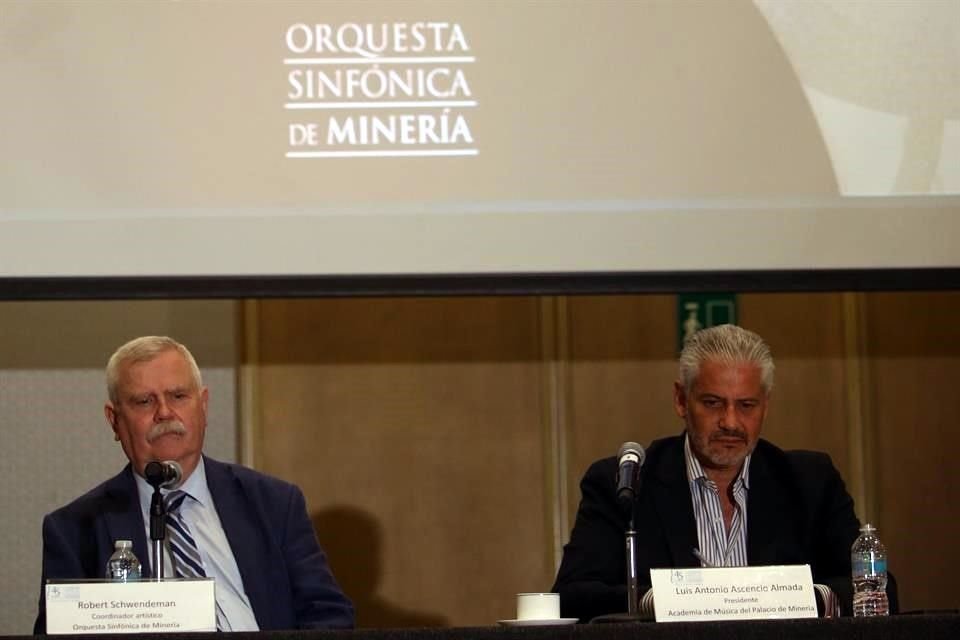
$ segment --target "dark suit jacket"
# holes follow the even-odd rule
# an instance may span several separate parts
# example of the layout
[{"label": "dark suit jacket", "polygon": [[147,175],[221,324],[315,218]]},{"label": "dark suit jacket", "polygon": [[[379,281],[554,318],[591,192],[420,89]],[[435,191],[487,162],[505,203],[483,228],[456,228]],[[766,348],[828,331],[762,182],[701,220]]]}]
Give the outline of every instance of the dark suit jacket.
[{"label": "dark suit jacket", "polygon": [[[308,517],[302,492],[295,486],[238,465],[226,464],[204,457],[207,482],[257,621],[262,630],[309,628],[351,628],[354,623],[353,607],[334,579]],[[43,563],[39,612],[34,629],[35,634],[45,632],[45,602],[43,588],[47,579],[85,579],[102,577],[116,539],[132,539],[135,554],[141,560],[144,575],[150,575],[150,557],[136,484],[131,467],[127,465],[123,471],[73,502],[45,516],[43,523]]]},{"label": "dark suit jacket", "polygon": [[[839,595],[843,614],[850,615],[852,599],[850,549],[859,532],[859,523],[842,479],[826,454],[807,451],[784,451],[761,439],[752,455],[747,506],[747,552],[749,565],[810,564],[814,582],[828,585]],[[587,620],[600,615],[626,611],[626,573],[624,532],[629,519],[615,501],[617,461],[613,456],[592,464],[581,482],[582,499],[553,589],[561,594],[561,616]],[[683,435],[653,441],[641,471],[641,488],[637,497],[635,527],[638,533],[638,567],[641,595],[649,588],[649,568],[700,567],[692,551],[699,545],[684,458]],[[888,588],[892,613],[897,610],[896,588],[892,576]]]}]

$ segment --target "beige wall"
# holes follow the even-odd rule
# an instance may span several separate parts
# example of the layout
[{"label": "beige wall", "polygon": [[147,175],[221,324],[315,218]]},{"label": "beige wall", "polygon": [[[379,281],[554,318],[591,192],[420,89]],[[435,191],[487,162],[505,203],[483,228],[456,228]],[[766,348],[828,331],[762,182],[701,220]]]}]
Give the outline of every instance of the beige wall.
[{"label": "beige wall", "polygon": [[[670,405],[670,386],[675,374],[675,297],[653,296],[302,300],[265,301],[253,307],[247,318],[257,378],[255,460],[263,469],[299,482],[305,489],[318,532],[345,587],[358,604],[361,626],[482,625],[513,615],[513,592],[548,588],[579,499],[577,484],[587,465],[629,439],[643,442],[680,431]],[[858,502],[858,515],[879,524],[899,578],[904,608],[957,607],[958,601],[946,587],[949,572],[959,569],[912,540],[948,541],[960,534],[952,507],[960,483],[943,471],[957,442],[948,405],[950,373],[960,370],[960,330],[946,320],[960,313],[960,294],[754,294],[739,296],[740,322],[767,337],[777,357],[777,381],[765,435],[782,446],[830,452]]]},{"label": "beige wall", "polygon": [[541,393],[542,376],[538,301],[532,298],[274,301],[260,304],[259,331],[260,448],[256,457],[263,470],[298,481],[305,491],[320,540],[329,549],[334,569],[357,606],[361,626],[484,624],[509,616],[513,592],[549,589],[553,568],[548,546],[548,495],[542,480],[546,452]]},{"label": "beige wall", "polygon": [[960,481],[955,470],[960,442],[956,389],[960,364],[960,291],[948,294],[930,293],[873,294],[867,298],[866,344],[870,357],[869,397],[874,403],[873,419],[874,435],[869,452],[874,458],[871,481],[875,484],[878,519],[905,592],[904,601],[908,607],[959,607],[960,599],[953,587],[960,564],[950,553],[960,535]]}]

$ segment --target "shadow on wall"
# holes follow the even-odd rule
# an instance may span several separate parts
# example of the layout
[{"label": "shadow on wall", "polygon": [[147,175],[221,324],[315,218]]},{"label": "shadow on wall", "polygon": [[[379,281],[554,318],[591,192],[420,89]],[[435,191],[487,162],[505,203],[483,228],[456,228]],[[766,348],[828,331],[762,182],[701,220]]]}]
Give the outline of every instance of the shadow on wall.
[{"label": "shadow on wall", "polygon": [[357,628],[441,627],[450,626],[447,618],[437,613],[404,609],[385,600],[378,592],[381,575],[382,551],[382,531],[380,523],[368,513],[352,507],[340,505],[324,509],[313,514],[312,522],[320,543],[327,555],[336,579],[355,607]]}]

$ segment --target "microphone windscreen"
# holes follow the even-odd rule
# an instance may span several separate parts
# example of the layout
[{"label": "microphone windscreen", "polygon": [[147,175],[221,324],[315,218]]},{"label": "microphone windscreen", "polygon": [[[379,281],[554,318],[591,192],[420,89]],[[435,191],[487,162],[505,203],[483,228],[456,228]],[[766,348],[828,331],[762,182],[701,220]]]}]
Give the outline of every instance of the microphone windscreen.
[{"label": "microphone windscreen", "polygon": [[180,486],[182,479],[182,468],[178,462],[174,461],[167,461],[161,462],[155,461],[151,461],[144,467],[144,477],[151,486],[169,489],[175,489]]},{"label": "microphone windscreen", "polygon": [[172,490],[177,488],[181,485],[183,476],[181,465],[177,461],[170,460],[162,463],[168,467],[168,477],[162,486]]},{"label": "microphone windscreen", "polygon": [[152,461],[147,463],[144,469],[144,476],[148,483],[156,487],[165,481],[165,471],[162,463],[156,461]]},{"label": "microphone windscreen", "polygon": [[626,442],[621,445],[617,456],[618,461],[622,461],[623,457],[627,454],[632,454],[636,456],[638,465],[642,465],[645,459],[645,452],[643,447],[639,444],[635,442]]}]

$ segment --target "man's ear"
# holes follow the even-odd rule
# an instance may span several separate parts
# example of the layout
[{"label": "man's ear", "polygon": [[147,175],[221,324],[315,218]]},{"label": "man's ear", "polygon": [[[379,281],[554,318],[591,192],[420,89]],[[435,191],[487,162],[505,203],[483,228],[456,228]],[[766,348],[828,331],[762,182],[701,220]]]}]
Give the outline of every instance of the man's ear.
[{"label": "man's ear", "polygon": [[674,381],[673,398],[674,408],[676,413],[680,418],[685,419],[687,415],[687,394],[684,386],[681,381]]},{"label": "man's ear", "polygon": [[117,413],[112,403],[109,402],[104,405],[104,414],[107,421],[114,433],[114,440],[119,441],[120,439],[118,431],[118,424]]},{"label": "man's ear", "polygon": [[766,416],[770,405],[769,403],[772,392],[766,392],[763,404],[761,420],[761,424],[765,422]]}]

